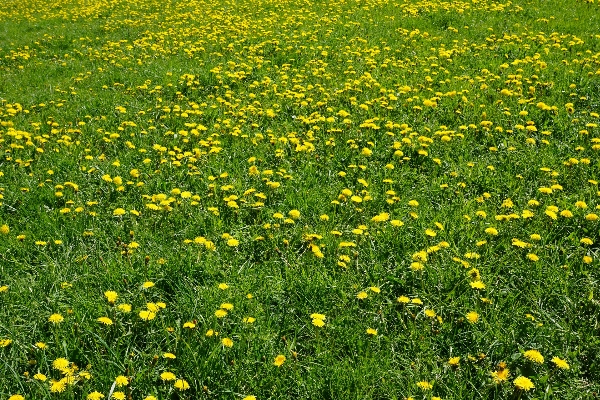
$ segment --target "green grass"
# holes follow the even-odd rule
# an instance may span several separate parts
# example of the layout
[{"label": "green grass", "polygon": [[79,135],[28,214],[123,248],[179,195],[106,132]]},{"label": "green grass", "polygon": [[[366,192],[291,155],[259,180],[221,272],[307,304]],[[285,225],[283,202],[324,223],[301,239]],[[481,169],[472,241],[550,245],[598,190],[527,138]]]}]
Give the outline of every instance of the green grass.
[{"label": "green grass", "polygon": [[[600,51],[598,4],[580,1],[455,2],[378,0],[321,2],[267,1],[66,1],[9,1],[0,14],[0,314],[0,399],[107,398],[118,375],[128,378],[128,384],[113,389],[112,399],[282,398],[441,399],[585,399],[598,397],[600,373],[598,223]],[[190,386],[181,391],[162,373],[171,372]],[[514,381],[523,375],[536,387],[522,391]],[[543,364],[528,359],[530,349],[544,356]],[[59,357],[69,360],[67,369],[52,367]],[[153,320],[144,320],[139,313],[157,308]],[[115,305],[107,301],[106,291],[118,293]],[[310,315],[325,314],[324,327]],[[214,313],[233,304],[222,319]],[[49,320],[56,313],[65,319],[57,324]],[[273,364],[278,355],[286,356],[280,367]],[[130,313],[118,308],[129,303]]]}]

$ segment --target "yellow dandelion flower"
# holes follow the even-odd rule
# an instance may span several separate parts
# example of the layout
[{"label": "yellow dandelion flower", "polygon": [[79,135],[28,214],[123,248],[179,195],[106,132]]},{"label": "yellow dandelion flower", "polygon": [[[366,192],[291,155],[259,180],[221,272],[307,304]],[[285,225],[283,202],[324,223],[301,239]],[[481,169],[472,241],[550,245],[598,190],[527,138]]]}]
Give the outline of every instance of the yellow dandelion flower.
[{"label": "yellow dandelion flower", "polygon": [[223,338],[221,341],[222,345],[226,347],[231,348],[233,346],[234,342],[229,338]]},{"label": "yellow dandelion flower", "polygon": [[452,357],[448,360],[448,364],[453,367],[457,367],[458,366],[460,361],[460,357]]},{"label": "yellow dandelion flower", "polygon": [[186,322],[183,324],[183,328],[192,329],[196,327],[196,324],[193,322]]},{"label": "yellow dandelion flower", "polygon": [[160,376],[161,380],[166,381],[172,381],[176,380],[176,375],[171,372],[165,371],[166,372],[162,372]]},{"label": "yellow dandelion flower", "polygon": [[467,321],[473,324],[477,323],[479,319],[479,315],[477,312],[473,311],[470,312],[466,314]]},{"label": "yellow dandelion flower", "polygon": [[64,321],[64,317],[60,314],[56,313],[54,314],[52,314],[48,319],[48,321],[54,324],[58,324]]},{"label": "yellow dandelion flower", "polygon": [[570,367],[567,361],[555,356],[551,360],[551,362],[555,364],[555,366],[561,369],[570,369]]},{"label": "yellow dandelion flower", "polygon": [[99,322],[105,325],[112,325],[113,323],[113,322],[110,318],[106,317],[100,317],[96,320]]},{"label": "yellow dandelion flower", "polygon": [[279,367],[286,361],[286,357],[285,356],[280,354],[281,355],[276,356],[273,364],[278,367]]},{"label": "yellow dandelion flower", "polygon": [[117,391],[112,394],[112,399],[119,400],[125,400],[126,398],[125,392]]},{"label": "yellow dandelion flower", "polygon": [[36,373],[33,377],[35,380],[42,381],[42,382],[47,380],[47,376],[41,373]]},{"label": "yellow dandelion flower", "polygon": [[189,389],[190,387],[187,381],[183,379],[177,379],[174,384],[174,387],[179,390],[182,391]]},{"label": "yellow dandelion flower", "polygon": [[524,352],[524,357],[531,361],[539,364],[543,364],[544,362],[544,358],[541,353],[537,350],[528,350]]},{"label": "yellow dandelion flower", "polygon": [[368,296],[368,294],[364,291],[362,291],[358,293],[356,297],[361,300],[367,298]]},{"label": "yellow dandelion flower", "polygon": [[366,333],[369,335],[376,336],[378,333],[377,329],[369,328],[366,331]]},{"label": "yellow dandelion flower", "polygon": [[125,376],[121,375],[117,377],[116,376],[115,381],[117,387],[126,386],[129,384],[129,379]]},{"label": "yellow dandelion flower", "polygon": [[430,382],[426,381],[421,381],[417,383],[417,385],[420,389],[425,390],[430,390],[434,387],[433,386]]},{"label": "yellow dandelion flower", "polygon": [[105,291],[104,294],[110,304],[114,304],[116,301],[118,297],[118,296],[117,292],[113,291]]},{"label": "yellow dandelion flower", "polygon": [[535,386],[532,381],[528,378],[523,376],[518,376],[513,382],[516,388],[520,389],[521,390],[528,391],[534,388],[535,388]]},{"label": "yellow dandelion flower", "polygon": [[143,310],[139,312],[139,316],[142,320],[149,321],[154,319],[156,315],[154,312],[147,310]]},{"label": "yellow dandelion flower", "polygon": [[88,400],[99,400],[105,397],[102,393],[95,391],[93,392],[88,394],[86,398]]}]

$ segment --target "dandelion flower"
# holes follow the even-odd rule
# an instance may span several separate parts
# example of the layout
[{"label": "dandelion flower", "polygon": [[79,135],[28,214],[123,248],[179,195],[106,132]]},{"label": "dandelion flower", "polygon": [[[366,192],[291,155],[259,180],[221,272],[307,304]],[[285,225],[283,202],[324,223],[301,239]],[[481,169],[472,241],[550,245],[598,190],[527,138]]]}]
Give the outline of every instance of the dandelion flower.
[{"label": "dandelion flower", "polygon": [[117,387],[126,386],[129,384],[129,379],[125,376],[121,375],[117,377],[116,376],[115,382],[117,386]]},{"label": "dandelion flower", "polygon": [[99,322],[105,325],[112,325],[113,323],[113,322],[110,318],[106,317],[100,317],[96,320]]},{"label": "dandelion flower", "polygon": [[52,364],[53,368],[60,371],[64,370],[69,367],[70,363],[67,359],[63,358],[58,358],[54,360]]},{"label": "dandelion flower", "polygon": [[12,343],[12,340],[10,339],[0,339],[0,348],[6,347]]},{"label": "dandelion flower", "polygon": [[173,353],[165,352],[167,353],[163,353],[163,357],[169,359],[176,359],[176,357]]},{"label": "dandelion flower", "polygon": [[567,361],[555,356],[551,360],[556,366],[557,367],[561,369],[570,369],[570,367]]},{"label": "dandelion flower", "polygon": [[245,397],[241,400],[256,400],[256,396],[250,395]]},{"label": "dandelion flower", "polygon": [[87,400],[99,400],[105,397],[102,393],[95,391],[87,395]]},{"label": "dandelion flower", "polygon": [[147,310],[143,310],[139,312],[139,316],[142,320],[149,321],[154,319],[156,315],[154,312]]},{"label": "dandelion flower", "polygon": [[458,366],[460,361],[460,357],[452,357],[448,360],[448,364],[453,367],[457,367]]},{"label": "dandelion flower", "polygon": [[196,327],[196,324],[193,322],[186,322],[183,324],[183,328],[192,329]]},{"label": "dandelion flower", "polygon": [[35,380],[42,381],[42,382],[47,380],[47,376],[41,373],[36,373],[33,377]]},{"label": "dandelion flower", "polygon": [[131,306],[130,304],[123,303],[118,306],[117,309],[122,312],[127,313],[131,312],[132,307]]},{"label": "dandelion flower", "polygon": [[368,294],[366,292],[362,291],[358,293],[356,297],[361,300],[367,298],[368,296]]},{"label": "dandelion flower", "polygon": [[54,314],[52,314],[48,319],[48,321],[54,324],[58,324],[64,321],[64,317],[60,314],[56,313]]},{"label": "dandelion flower", "polygon": [[154,287],[155,285],[154,283],[150,281],[147,281],[143,283],[142,286],[144,289],[148,289]]},{"label": "dandelion flower", "polygon": [[220,309],[215,312],[215,316],[218,318],[222,318],[226,316],[228,314],[226,310]]},{"label": "dandelion flower", "polygon": [[117,292],[113,291],[105,291],[104,294],[110,304],[114,304],[116,301],[118,297],[118,296]]},{"label": "dandelion flower", "polygon": [[160,379],[164,381],[172,381],[176,380],[176,375],[171,372],[166,371],[162,373],[161,372]]},{"label": "dandelion flower", "polygon": [[279,355],[275,357],[274,362],[273,364],[278,367],[279,367],[286,361],[286,357],[283,355]]},{"label": "dandelion flower", "polygon": [[326,324],[325,323],[322,319],[316,319],[316,318],[312,320],[312,324],[317,327],[322,327]]},{"label": "dandelion flower", "polygon": [[25,400],[25,397],[19,394],[15,394],[17,395],[13,395],[8,398],[8,400]]},{"label": "dandelion flower", "polygon": [[377,329],[369,328],[366,331],[366,333],[369,335],[376,336],[378,332]]},{"label": "dandelion flower", "polygon": [[174,387],[179,390],[182,391],[189,389],[190,387],[187,381],[183,379],[177,379],[175,383],[174,382]]},{"label": "dandelion flower", "polygon": [[417,385],[420,389],[425,390],[430,390],[434,387],[433,386],[430,382],[426,381],[421,381],[417,383]]},{"label": "dandelion flower", "polygon": [[516,388],[520,389],[521,390],[529,391],[531,389],[535,388],[535,386],[529,378],[522,376],[518,376],[513,382]]},{"label": "dandelion flower", "polygon": [[223,338],[221,341],[223,346],[230,348],[232,347],[234,343],[233,342],[230,338]]},{"label": "dandelion flower", "polygon": [[66,381],[62,380],[58,380],[60,381],[53,380],[50,385],[50,392],[53,393],[61,393],[65,391],[66,389]]},{"label": "dandelion flower", "polygon": [[225,283],[220,283],[218,286],[219,289],[221,290],[225,290],[229,288],[229,286]]},{"label": "dandelion flower", "polygon": [[477,323],[479,319],[479,315],[477,312],[473,311],[467,313],[466,317],[469,322],[473,324]]},{"label": "dandelion flower", "polygon": [[112,394],[112,399],[119,400],[125,400],[126,398],[125,392],[117,391]]},{"label": "dandelion flower", "polygon": [[524,357],[531,361],[539,364],[543,364],[544,362],[544,358],[540,352],[536,350],[529,350],[524,352]]}]

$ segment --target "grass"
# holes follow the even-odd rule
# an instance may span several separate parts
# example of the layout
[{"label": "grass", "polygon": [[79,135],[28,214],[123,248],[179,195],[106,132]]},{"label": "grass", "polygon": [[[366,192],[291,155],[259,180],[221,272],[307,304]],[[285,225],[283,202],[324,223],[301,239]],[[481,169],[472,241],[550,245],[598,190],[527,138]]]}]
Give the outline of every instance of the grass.
[{"label": "grass", "polygon": [[262,398],[460,399],[597,398],[600,367],[598,265],[600,36],[597,3],[580,1],[457,2],[376,0],[319,2],[265,1],[65,1],[9,1],[0,16],[0,307],[0,400],[51,398],[77,399]]}]

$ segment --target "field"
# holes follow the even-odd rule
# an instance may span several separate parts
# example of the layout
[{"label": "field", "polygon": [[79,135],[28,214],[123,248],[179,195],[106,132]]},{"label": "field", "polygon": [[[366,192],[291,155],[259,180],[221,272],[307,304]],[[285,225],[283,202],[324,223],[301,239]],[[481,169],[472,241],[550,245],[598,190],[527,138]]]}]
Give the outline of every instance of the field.
[{"label": "field", "polygon": [[0,400],[47,399],[514,399],[595,399],[600,392],[600,6],[595,0],[454,0],[217,0],[3,0],[0,15]]}]

